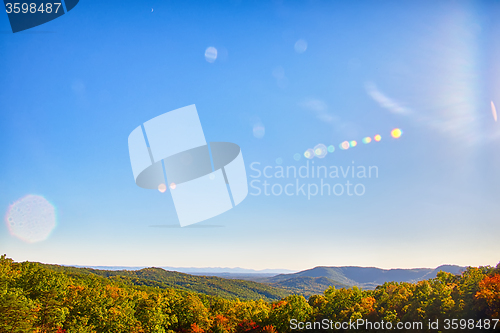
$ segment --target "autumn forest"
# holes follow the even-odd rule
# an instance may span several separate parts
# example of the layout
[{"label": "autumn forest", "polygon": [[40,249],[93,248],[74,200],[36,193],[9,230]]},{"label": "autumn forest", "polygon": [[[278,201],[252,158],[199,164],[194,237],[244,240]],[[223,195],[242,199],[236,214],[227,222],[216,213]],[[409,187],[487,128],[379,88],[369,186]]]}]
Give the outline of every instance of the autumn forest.
[{"label": "autumn forest", "polygon": [[[125,332],[143,333],[190,332],[224,333],[257,332],[297,332],[301,330],[291,328],[290,322],[319,322],[326,320],[333,323],[361,319],[377,322],[424,322],[449,319],[473,319],[475,323],[500,317],[500,264],[495,267],[469,267],[460,275],[443,272],[438,273],[436,278],[413,283],[401,282],[388,282],[372,290],[362,290],[356,287],[336,289],[333,285],[320,294],[306,297],[298,294],[281,294],[272,288],[246,281],[220,279],[203,281],[204,289],[190,290],[193,281],[187,281],[184,288],[171,288],[153,275],[158,273],[153,269],[145,270],[149,275],[143,278],[138,278],[123,271],[110,275],[88,270],[29,262],[15,262],[4,255],[0,257],[0,332],[52,332],[56,333]],[[476,327],[468,331],[481,331],[486,327]],[[174,276],[179,282],[187,277]],[[225,290],[214,294],[208,290]],[[493,331],[493,324],[485,331]],[[336,331],[330,328],[321,331]]]}]

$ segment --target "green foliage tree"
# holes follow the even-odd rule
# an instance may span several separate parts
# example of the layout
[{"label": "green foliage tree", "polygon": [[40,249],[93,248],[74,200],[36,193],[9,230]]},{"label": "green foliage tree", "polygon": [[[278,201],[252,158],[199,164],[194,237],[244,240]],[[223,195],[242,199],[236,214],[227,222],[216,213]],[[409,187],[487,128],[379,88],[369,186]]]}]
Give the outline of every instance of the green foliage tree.
[{"label": "green foliage tree", "polygon": [[387,322],[396,323],[397,321],[401,321],[408,311],[410,304],[410,300],[413,296],[413,285],[408,283],[389,282],[377,287],[373,293],[373,296],[376,300],[376,316],[377,320],[383,320]]},{"label": "green foliage tree", "polygon": [[19,265],[14,263],[12,259],[6,258],[6,254],[0,257],[0,332],[30,332],[36,320],[35,307],[35,302],[28,298],[24,289],[16,286],[16,282],[20,279],[21,272],[18,268]]},{"label": "green foliage tree", "polygon": [[195,294],[189,293],[185,293],[181,294],[178,294],[174,299],[172,306],[172,313],[176,316],[177,320],[176,326],[177,330],[189,330],[193,324],[202,329],[203,330],[208,330],[212,323],[209,317],[209,312],[200,299]]},{"label": "green foliage tree", "polygon": [[333,321],[345,321],[354,320],[361,318],[365,315],[374,311],[373,304],[376,301],[371,297],[372,291],[361,291],[359,288],[355,287],[347,289],[345,288],[337,289],[332,286],[327,289],[324,293],[324,300],[321,306],[321,310],[323,317]]},{"label": "green foliage tree", "polygon": [[304,297],[299,295],[291,295],[278,302],[273,303],[271,311],[269,313],[268,323],[275,327],[280,332],[290,332],[290,322],[293,318],[300,322],[308,321],[312,318],[313,310]]},{"label": "green foliage tree", "polygon": [[171,315],[171,305],[168,298],[164,293],[152,294],[143,293],[137,302],[135,316],[141,323],[142,327],[146,333],[164,333],[172,327],[177,321],[176,317]]}]

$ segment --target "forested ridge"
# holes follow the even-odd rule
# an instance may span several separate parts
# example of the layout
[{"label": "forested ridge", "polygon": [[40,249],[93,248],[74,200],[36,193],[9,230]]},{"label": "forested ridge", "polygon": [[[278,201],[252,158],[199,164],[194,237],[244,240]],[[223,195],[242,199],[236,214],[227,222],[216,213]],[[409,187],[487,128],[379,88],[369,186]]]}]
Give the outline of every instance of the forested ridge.
[{"label": "forested ridge", "polygon": [[157,287],[163,289],[169,288],[195,292],[213,296],[217,296],[230,299],[262,299],[265,301],[271,301],[278,300],[291,294],[289,291],[264,284],[251,281],[241,280],[233,280],[210,276],[201,276],[193,275],[172,271],[167,271],[163,269],[154,267],[137,270],[120,270],[116,271],[108,270],[101,270],[89,268],[82,268],[54,265],[42,264],[45,268],[59,272],[65,273],[76,276],[83,274],[93,274],[121,282],[130,285]]},{"label": "forested ridge", "polygon": [[[169,283],[169,273],[159,279],[162,273],[153,268],[135,272],[119,271],[115,272],[73,268],[29,262],[17,263],[3,255],[0,258],[0,332],[53,332],[57,333],[88,332],[154,332],[158,333],[173,332],[226,332],[291,332],[290,320],[295,319],[300,322],[317,322],[326,319],[333,322],[355,321],[360,318],[372,321],[401,322],[453,319],[491,319],[500,317],[500,264],[495,267],[468,267],[460,276],[440,271],[436,278],[413,283],[387,282],[373,290],[362,290],[356,287],[336,289],[332,285],[321,294],[313,295],[307,301],[302,295],[291,295],[272,301],[249,299],[244,300],[235,298],[238,290],[219,296],[190,291]],[[217,280],[218,286],[229,290],[246,281],[227,280],[191,279],[191,275],[178,273],[177,279],[198,283],[199,287]],[[260,287],[256,283],[251,285],[261,291]]]}]

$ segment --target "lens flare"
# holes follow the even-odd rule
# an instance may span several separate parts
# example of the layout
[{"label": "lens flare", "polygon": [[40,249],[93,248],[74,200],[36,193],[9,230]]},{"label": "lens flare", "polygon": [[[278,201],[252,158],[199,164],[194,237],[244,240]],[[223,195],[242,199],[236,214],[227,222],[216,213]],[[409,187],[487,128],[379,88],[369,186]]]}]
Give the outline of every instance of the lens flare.
[{"label": "lens flare", "polygon": [[283,159],[281,157],[276,159],[276,164],[280,165],[281,164],[283,163]]},{"label": "lens flare", "polygon": [[254,137],[260,139],[264,137],[265,135],[265,128],[262,124],[258,123],[259,124],[255,124],[253,128],[253,133]]},{"label": "lens flare", "polygon": [[172,182],[170,185],[170,187],[173,191],[176,187],[176,184]]},{"label": "lens flare", "polygon": [[279,80],[285,78],[285,73],[283,67],[279,66],[272,71],[272,75],[277,79]]},{"label": "lens flare", "polygon": [[[324,158],[328,153],[332,153],[335,151],[335,147],[333,145],[329,145],[328,147],[323,144],[318,144],[312,149],[308,149],[304,154],[305,158],[311,159],[315,157]],[[350,148],[357,147],[358,143],[355,139],[350,141],[344,141],[338,145],[341,150],[346,150]],[[373,138],[369,137],[365,137],[360,141],[365,144],[369,144],[374,140],[378,142],[381,141],[382,137],[380,134],[376,134]],[[393,138],[400,138],[404,132],[400,128],[394,128],[390,133]],[[300,155],[295,153],[294,158],[297,162],[300,158]],[[491,107],[494,107],[493,102]]]},{"label": "lens flare", "polygon": [[327,147],[323,144],[319,144],[315,146],[314,149],[315,156],[319,158],[324,158],[327,154]]},{"label": "lens flare", "polygon": [[497,122],[497,113],[495,105],[492,100],[491,102],[491,106],[493,118],[494,118],[495,122]]},{"label": "lens flare", "polygon": [[159,192],[163,193],[165,192],[167,188],[165,184],[161,183],[162,184],[158,185],[158,188]]},{"label": "lens flare", "polygon": [[313,150],[314,149],[307,149],[305,153],[304,152],[304,156],[309,159],[310,159],[314,158],[315,154]]},{"label": "lens flare", "polygon": [[42,241],[48,238],[50,234],[56,225],[56,212],[54,206],[42,196],[34,195],[28,195],[11,204],[5,217],[5,221],[10,232],[14,236],[24,241],[31,243]]},{"label": "lens flare", "polygon": [[307,45],[308,47],[307,41],[303,40],[304,39],[301,39],[297,40],[294,46],[295,51],[298,53],[304,53],[307,49]]},{"label": "lens flare", "polygon": [[402,131],[398,128],[396,128],[391,131],[391,135],[393,138],[397,138],[401,137],[402,133]]},{"label": "lens flare", "polygon": [[207,62],[212,63],[217,59],[217,49],[214,47],[208,47],[205,52],[205,58]]}]

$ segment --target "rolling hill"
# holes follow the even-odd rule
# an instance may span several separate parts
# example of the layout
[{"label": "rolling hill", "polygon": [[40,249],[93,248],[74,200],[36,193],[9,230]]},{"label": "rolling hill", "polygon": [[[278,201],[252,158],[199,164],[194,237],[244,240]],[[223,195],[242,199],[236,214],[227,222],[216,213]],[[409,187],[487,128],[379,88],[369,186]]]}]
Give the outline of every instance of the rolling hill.
[{"label": "rolling hill", "polygon": [[82,274],[92,274],[106,278],[117,280],[130,285],[155,287],[165,289],[170,288],[226,298],[227,299],[249,299],[271,301],[278,300],[293,293],[299,293],[299,291],[277,287],[252,281],[230,279],[226,279],[212,276],[198,276],[172,271],[168,271],[161,268],[145,268],[138,270],[102,270],[87,268],[42,264],[45,268],[69,274],[75,276]]}]

